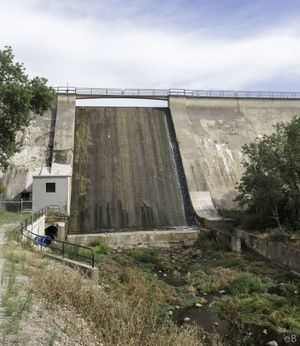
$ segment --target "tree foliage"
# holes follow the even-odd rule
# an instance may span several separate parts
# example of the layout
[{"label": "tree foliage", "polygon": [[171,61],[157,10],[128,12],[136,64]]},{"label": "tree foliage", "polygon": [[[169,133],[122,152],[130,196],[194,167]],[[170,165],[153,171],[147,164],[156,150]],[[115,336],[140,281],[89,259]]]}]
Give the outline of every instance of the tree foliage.
[{"label": "tree foliage", "polygon": [[55,93],[53,89],[47,86],[47,80],[44,78],[36,77],[30,80],[25,71],[24,65],[14,61],[14,56],[11,47],[6,47],[0,51],[0,168],[4,169],[7,168],[9,159],[18,149],[18,143],[16,143],[16,133],[29,124],[30,118],[30,112],[41,114],[50,107],[54,99]]},{"label": "tree foliage", "polygon": [[245,171],[238,187],[239,194],[236,200],[242,207],[246,207],[250,213],[255,214],[261,219],[264,227],[279,226],[284,225],[290,228],[296,229],[300,229],[300,117],[294,117],[290,123],[280,123],[275,126],[276,131],[270,135],[264,135],[262,139],[257,143],[252,143],[243,146],[243,153],[249,158],[243,162]]}]

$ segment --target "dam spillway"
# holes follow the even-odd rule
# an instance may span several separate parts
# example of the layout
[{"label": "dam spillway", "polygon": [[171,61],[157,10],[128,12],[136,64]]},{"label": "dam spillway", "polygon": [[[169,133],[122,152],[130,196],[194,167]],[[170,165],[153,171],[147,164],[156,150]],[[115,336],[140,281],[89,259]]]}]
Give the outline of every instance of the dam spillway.
[{"label": "dam spillway", "polygon": [[[9,199],[16,199],[24,193],[31,194],[34,176],[44,183],[36,192],[40,197],[33,210],[52,204],[66,205],[71,215],[68,232],[74,234],[105,232],[109,230],[131,229],[136,230],[191,225],[195,214],[203,218],[217,216],[217,209],[232,209],[237,208],[233,200],[237,193],[236,187],[243,173],[243,159],[242,146],[273,132],[275,123],[289,121],[300,114],[300,93],[264,92],[231,92],[152,90],[112,90],[108,89],[72,90],[58,92],[56,105],[42,116],[33,115],[30,125],[20,134],[21,150],[12,158],[10,167],[0,178]],[[76,107],[76,100],[82,98],[113,97],[163,99],[168,101],[168,108]],[[59,177],[68,181],[68,192],[64,193],[58,189],[56,194],[47,193],[45,185],[48,181],[53,184]]]},{"label": "dam spillway", "polygon": [[91,233],[111,229],[144,229],[157,227],[182,226],[187,225],[184,201],[177,172],[175,158],[169,131],[167,119],[170,115],[168,108],[114,107],[76,107],[72,188],[70,233]]}]

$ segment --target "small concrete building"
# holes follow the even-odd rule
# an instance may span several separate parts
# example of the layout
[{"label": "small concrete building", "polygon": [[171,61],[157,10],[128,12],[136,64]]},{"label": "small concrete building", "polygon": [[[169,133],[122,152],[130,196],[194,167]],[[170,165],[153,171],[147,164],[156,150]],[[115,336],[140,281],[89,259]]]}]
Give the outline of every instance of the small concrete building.
[{"label": "small concrete building", "polygon": [[32,195],[33,207],[33,212],[47,206],[54,205],[58,206],[65,207],[68,215],[70,214],[71,185],[71,175],[37,175],[33,177]]}]

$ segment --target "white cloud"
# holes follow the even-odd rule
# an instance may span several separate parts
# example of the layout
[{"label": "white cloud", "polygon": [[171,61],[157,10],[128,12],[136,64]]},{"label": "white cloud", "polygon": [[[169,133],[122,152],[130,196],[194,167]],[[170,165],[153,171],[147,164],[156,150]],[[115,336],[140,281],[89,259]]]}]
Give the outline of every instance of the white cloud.
[{"label": "white cloud", "polygon": [[[42,2],[37,0],[21,1],[10,1],[0,1],[1,8],[0,17],[0,44],[12,46],[17,60],[23,61],[30,75],[39,75],[47,77],[53,86],[66,85],[98,87],[159,87],[170,88],[179,87],[201,89],[242,89],[259,87],[260,83],[266,86],[266,81],[294,78],[300,74],[300,28],[293,24],[287,24],[251,37],[228,38],[204,35],[203,30],[195,28],[184,32],[178,30],[171,26],[149,21],[144,26],[136,19],[119,22],[106,17],[94,16],[88,11],[81,17],[67,8],[73,3],[69,2],[63,12],[55,14],[55,9],[41,11]],[[268,89],[280,89],[280,85],[276,84]],[[85,2],[85,6],[89,6],[89,2]]]}]

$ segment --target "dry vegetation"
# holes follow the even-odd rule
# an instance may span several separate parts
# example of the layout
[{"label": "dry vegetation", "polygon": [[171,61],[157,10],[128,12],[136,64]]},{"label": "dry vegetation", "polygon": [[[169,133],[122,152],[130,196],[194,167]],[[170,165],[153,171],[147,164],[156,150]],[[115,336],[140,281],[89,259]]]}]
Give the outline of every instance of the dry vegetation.
[{"label": "dry vegetation", "polygon": [[[153,299],[148,299],[150,292],[147,287],[133,279],[136,273],[130,271],[125,275],[129,283],[127,290],[118,290],[114,292],[108,292],[102,287],[83,277],[79,272],[53,262],[40,258],[39,254],[27,250],[18,245],[5,245],[4,253],[8,266],[14,265],[16,277],[14,281],[18,288],[20,301],[24,303],[24,293],[31,289],[33,302],[28,310],[26,319],[20,320],[20,326],[11,330],[6,328],[5,339],[18,345],[21,339],[23,344],[38,345],[170,345],[200,345],[199,327],[189,326],[181,328],[174,325],[170,319],[163,320],[153,307]],[[14,304],[16,297],[11,297],[11,304]],[[12,315],[7,320],[12,323]],[[18,277],[22,279],[20,284]]]}]

